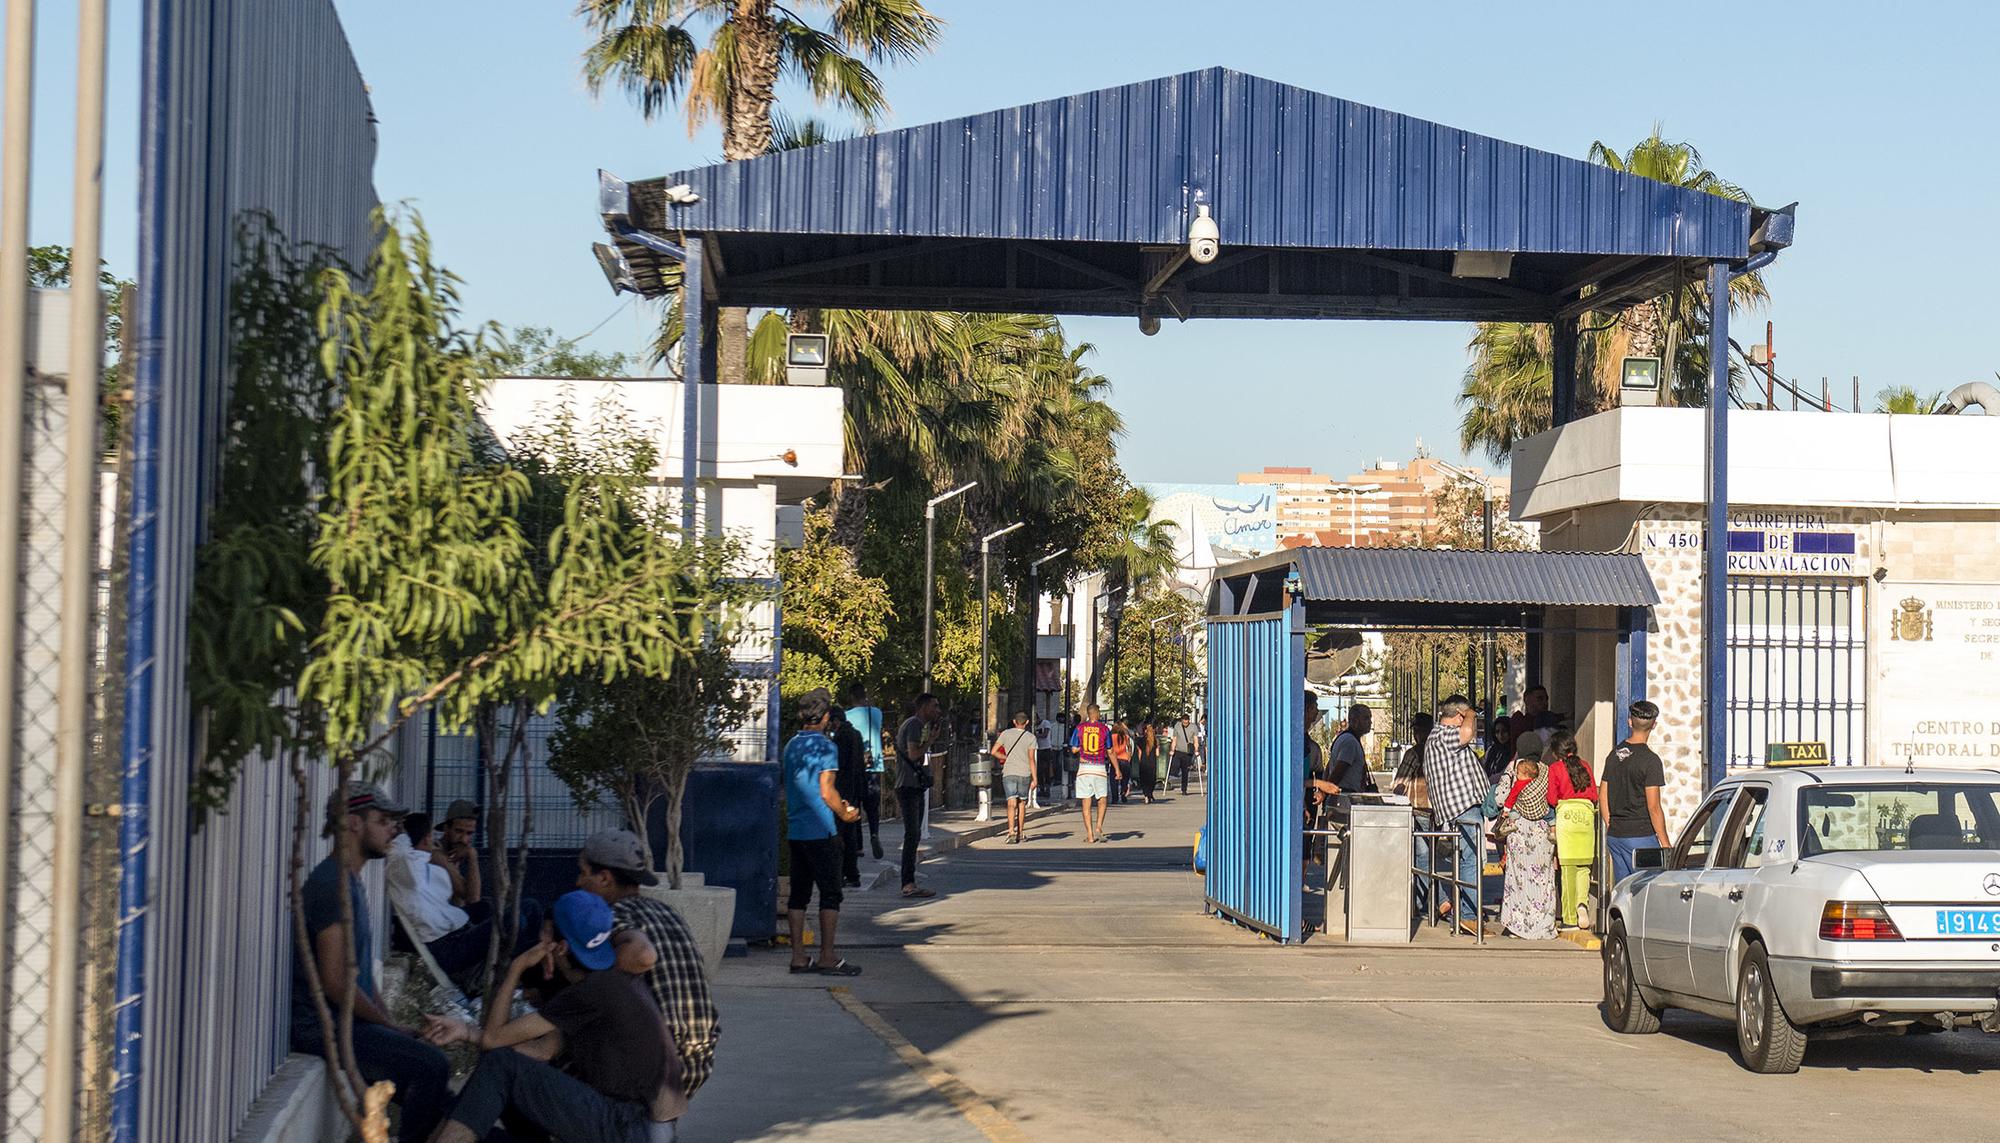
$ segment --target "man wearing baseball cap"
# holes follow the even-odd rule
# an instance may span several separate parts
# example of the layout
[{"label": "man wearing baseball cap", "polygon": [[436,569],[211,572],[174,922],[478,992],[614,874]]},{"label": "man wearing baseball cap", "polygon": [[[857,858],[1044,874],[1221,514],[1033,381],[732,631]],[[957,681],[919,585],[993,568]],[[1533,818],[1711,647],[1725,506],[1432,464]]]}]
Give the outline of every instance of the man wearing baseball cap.
[{"label": "man wearing baseball cap", "polygon": [[[294,1051],[325,1056],[330,1036],[313,997],[308,968],[316,969],[331,1016],[337,1022],[348,993],[352,965],[353,1046],[360,1071],[367,1082],[392,1081],[401,1111],[400,1138],[408,1143],[426,1139],[438,1123],[448,1098],[449,1065],[441,1051],[423,1041],[421,1031],[398,1023],[380,998],[374,976],[371,912],[358,872],[341,873],[341,849],[351,844],[356,864],[385,858],[407,810],[378,785],[351,781],[330,796],[322,836],[336,839],[334,851],[311,871],[303,885],[301,910],[307,941],[294,947],[291,998],[291,1046]],[[347,881],[352,926],[341,919],[340,884]]]},{"label": "man wearing baseball cap", "polygon": [[1629,735],[1612,749],[1602,769],[1600,811],[1603,817],[1614,885],[1633,873],[1635,851],[1649,846],[1671,847],[1660,798],[1664,784],[1663,762],[1647,743],[1661,713],[1657,705],[1647,700],[1633,701],[1628,710]]},{"label": "man wearing baseball cap", "polygon": [[[557,901],[540,943],[512,961],[499,995],[511,996],[528,970],[539,965],[558,988],[535,1013],[510,1019],[509,1006],[494,1005],[482,1026],[450,1018],[429,1017],[425,1034],[432,1044],[472,1043],[483,1053],[449,1118],[435,1138],[443,1143],[474,1143],[496,1127],[506,1112],[561,1140],[651,1143],[674,1138],[673,1122],[686,1110],[679,1057],[669,1033],[639,978],[615,968],[613,908],[593,893],[575,889]],[[563,1060],[563,1070],[536,1056]]]},{"label": "man wearing baseball cap", "polygon": [[[719,1031],[719,1021],[697,942],[684,920],[666,902],[644,894],[641,887],[659,884],[639,837],[625,829],[603,830],[587,839],[579,856],[576,888],[591,892],[608,903],[614,915],[614,939],[622,967],[640,975],[674,1039],[682,1069],[682,1091],[690,1100],[712,1072]],[[627,954],[626,941],[644,948],[639,955]],[[648,965],[644,952],[653,955]]]}]

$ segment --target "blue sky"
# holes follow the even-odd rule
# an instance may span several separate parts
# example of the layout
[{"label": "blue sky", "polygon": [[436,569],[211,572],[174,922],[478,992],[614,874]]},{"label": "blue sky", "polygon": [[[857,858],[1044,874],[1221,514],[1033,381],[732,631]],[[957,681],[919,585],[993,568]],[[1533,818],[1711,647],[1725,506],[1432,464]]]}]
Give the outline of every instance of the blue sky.
[{"label": "blue sky", "polygon": [[[950,27],[936,56],[886,74],[896,124],[908,125],[1217,64],[1577,157],[1597,138],[1623,147],[1662,121],[1669,135],[1697,143],[1710,165],[1770,205],[1800,200],[1799,244],[1766,273],[1775,321],[1781,373],[1834,379],[1838,395],[1860,374],[1866,394],[1898,382],[1933,390],[1992,375],[2000,360],[1986,335],[2000,306],[2000,151],[1995,148],[1992,44],[2000,41],[2000,6],[1984,4],[1630,5],[1546,3],[1179,3],[1168,0],[931,0]],[[375,183],[384,200],[411,199],[424,213],[444,262],[464,277],[468,316],[583,333],[618,308],[589,254],[596,168],[637,179],[719,156],[713,132],[691,139],[677,114],[649,124],[619,95],[592,100],[576,73],[584,37],[565,0],[338,1],[382,124]],[[1129,320],[1077,319],[1072,334],[1095,343],[1129,430],[1122,452],[1135,479],[1214,482],[1266,464],[1306,464],[1344,473],[1377,456],[1408,456],[1419,436],[1440,455],[1457,457],[1455,396],[1469,327],[1423,323],[1203,322],[1169,326],[1149,340]],[[71,8],[43,3],[34,240],[67,241]],[[107,250],[120,272],[131,270],[137,3],[116,0]],[[630,349],[649,321],[635,306],[607,323],[591,344]]]}]

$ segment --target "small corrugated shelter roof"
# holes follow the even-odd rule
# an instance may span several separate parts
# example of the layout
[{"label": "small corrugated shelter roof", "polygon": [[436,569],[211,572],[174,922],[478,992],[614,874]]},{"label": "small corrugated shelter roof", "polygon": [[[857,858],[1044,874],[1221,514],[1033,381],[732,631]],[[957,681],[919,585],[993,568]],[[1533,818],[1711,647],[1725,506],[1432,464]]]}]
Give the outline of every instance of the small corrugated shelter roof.
[{"label": "small corrugated shelter roof", "polygon": [[1285,580],[1296,571],[1308,622],[1380,626],[1519,627],[1551,607],[1651,607],[1660,600],[1641,556],[1629,554],[1305,547],[1288,549],[1218,569],[1209,607],[1211,615],[1270,609]]},{"label": "small corrugated shelter roof", "polygon": [[[634,234],[701,236],[711,254],[711,300],[724,305],[990,310],[1104,315],[1480,319],[1548,321],[1591,289],[1596,308],[1657,293],[1663,282],[1713,259],[1747,259],[1771,211],[1231,70],[1214,68],[627,183],[606,176],[601,207],[631,288],[655,296],[672,284],[672,260]],[[1208,208],[1220,232],[1220,255],[1206,265],[1184,257],[1198,204]],[[1476,271],[1455,261],[1466,251],[1512,255],[1504,269]]]}]

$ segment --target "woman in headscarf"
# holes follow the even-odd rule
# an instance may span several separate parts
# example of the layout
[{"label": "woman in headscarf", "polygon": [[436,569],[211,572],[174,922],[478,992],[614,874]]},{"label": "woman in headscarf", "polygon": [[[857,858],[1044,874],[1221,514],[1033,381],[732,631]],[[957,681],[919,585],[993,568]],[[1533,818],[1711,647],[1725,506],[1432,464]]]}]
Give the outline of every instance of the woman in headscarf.
[{"label": "woman in headscarf", "polygon": [[1556,938],[1556,861],[1553,830],[1553,813],[1548,801],[1549,774],[1537,758],[1527,757],[1516,762],[1512,789],[1505,799],[1499,829],[1505,838],[1505,866],[1501,920],[1505,933],[1523,939],[1542,940]]}]

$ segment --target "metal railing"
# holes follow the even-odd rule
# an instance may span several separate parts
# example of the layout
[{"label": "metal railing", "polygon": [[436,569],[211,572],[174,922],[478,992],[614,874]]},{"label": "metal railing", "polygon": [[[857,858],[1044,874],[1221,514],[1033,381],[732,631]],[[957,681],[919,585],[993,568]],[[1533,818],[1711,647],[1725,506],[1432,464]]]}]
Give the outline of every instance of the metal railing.
[{"label": "metal railing", "polygon": [[[1412,838],[1427,842],[1428,867],[1417,862],[1413,852],[1411,867],[1413,881],[1427,885],[1425,908],[1425,922],[1434,927],[1443,921],[1438,895],[1442,887],[1449,886],[1452,933],[1462,935],[1467,919],[1463,914],[1463,892],[1469,889],[1474,894],[1475,908],[1471,921],[1473,928],[1472,936],[1477,944],[1485,945],[1484,905],[1485,895],[1485,847],[1483,836],[1476,844],[1478,849],[1472,881],[1459,878],[1456,850],[1462,839],[1461,830],[1454,825],[1444,829],[1413,829]],[[1446,849],[1446,842],[1453,854],[1448,869],[1439,870],[1438,858],[1441,851]],[[1418,810],[1419,821],[1429,821],[1430,814]]]}]

